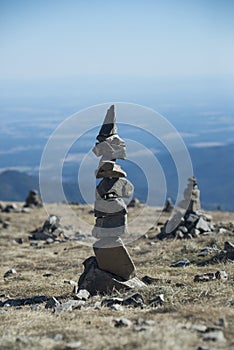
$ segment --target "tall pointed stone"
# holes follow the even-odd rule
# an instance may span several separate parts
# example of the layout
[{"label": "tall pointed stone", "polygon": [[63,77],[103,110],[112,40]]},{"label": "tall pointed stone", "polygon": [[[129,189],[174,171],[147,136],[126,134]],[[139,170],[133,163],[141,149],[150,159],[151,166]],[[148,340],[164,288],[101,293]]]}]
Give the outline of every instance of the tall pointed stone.
[{"label": "tall pointed stone", "polygon": [[115,109],[113,104],[107,111],[103,124],[99,132],[99,136],[98,134],[97,139],[100,142],[107,140],[105,139],[113,135],[117,134],[116,118],[115,113]]}]

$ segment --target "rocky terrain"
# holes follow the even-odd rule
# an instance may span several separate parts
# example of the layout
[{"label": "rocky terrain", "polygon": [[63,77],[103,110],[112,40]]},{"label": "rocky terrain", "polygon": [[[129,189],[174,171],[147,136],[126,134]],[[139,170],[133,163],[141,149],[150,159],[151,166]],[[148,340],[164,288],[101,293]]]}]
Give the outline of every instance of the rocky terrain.
[{"label": "rocky terrain", "polygon": [[[122,291],[114,290],[111,295],[97,295],[91,296],[87,293],[76,293],[78,279],[84,270],[83,261],[93,253],[91,237],[84,230],[76,232],[72,221],[69,228],[55,219],[48,223],[48,214],[43,207],[35,208],[24,208],[22,203],[1,203],[0,218],[0,260],[0,349],[166,349],[207,349],[234,349],[234,271],[233,267],[234,221],[234,213],[222,212],[205,212],[213,217],[213,231],[207,234],[177,236],[160,239],[159,233],[171,214],[163,212],[158,219],[161,208],[146,208],[142,222],[152,221],[155,216],[155,223],[146,234],[128,244],[127,247],[136,267],[137,277],[144,282],[145,286]],[[93,225],[95,220],[90,206],[80,205],[72,205],[72,209],[78,218],[82,218]],[[47,208],[52,216],[59,207],[62,219],[66,212],[67,204],[49,204]],[[131,207],[128,214],[128,222],[140,214],[141,208]]]}]

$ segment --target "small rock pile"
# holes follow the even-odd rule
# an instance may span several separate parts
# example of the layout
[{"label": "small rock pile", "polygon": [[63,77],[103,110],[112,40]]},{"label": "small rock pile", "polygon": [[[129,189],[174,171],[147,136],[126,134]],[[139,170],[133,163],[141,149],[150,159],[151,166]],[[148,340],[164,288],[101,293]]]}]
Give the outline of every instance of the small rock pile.
[{"label": "small rock pile", "polygon": [[29,191],[29,193],[25,201],[24,207],[29,208],[42,207],[42,203],[41,199],[37,190],[33,189],[34,190]]},{"label": "small rock pile", "polygon": [[[189,238],[193,238],[197,237],[202,234],[207,234],[215,232],[215,228],[212,222],[212,217],[204,214],[201,210],[200,205],[200,192],[197,186],[197,182],[195,178],[188,178],[188,185],[184,192],[184,199],[179,205],[179,207],[172,218],[166,222],[158,236],[159,239],[166,239],[173,238],[180,239]],[[171,223],[173,228],[174,227],[173,223],[179,222],[173,230],[169,230],[168,227]],[[184,215],[180,214],[184,211],[185,208],[186,210]]]},{"label": "small rock pile", "polygon": [[48,242],[49,243],[51,243],[55,241],[60,241],[65,239],[63,232],[60,225],[60,219],[58,216],[54,215],[50,215],[46,220],[41,228],[39,228],[31,232],[29,239],[34,240],[44,240]]},{"label": "small rock pile", "polygon": [[124,198],[128,198],[132,195],[134,188],[132,184],[125,178],[126,174],[116,162],[116,159],[126,159],[126,149],[125,142],[118,136],[117,131],[116,120],[114,104],[107,111],[103,124],[97,137],[98,141],[93,149],[95,155],[101,158],[96,174],[97,179],[102,178],[96,189],[96,198],[94,206],[94,214],[96,218],[96,222],[92,232],[93,236],[98,239],[93,246],[95,257],[90,257],[84,261],[84,265],[85,269],[78,282],[78,290],[87,289],[91,295],[98,293],[106,293],[111,292],[113,288],[118,289],[129,289],[132,285],[141,287],[145,284],[135,277],[135,266],[121,238],[127,232],[127,207]]}]

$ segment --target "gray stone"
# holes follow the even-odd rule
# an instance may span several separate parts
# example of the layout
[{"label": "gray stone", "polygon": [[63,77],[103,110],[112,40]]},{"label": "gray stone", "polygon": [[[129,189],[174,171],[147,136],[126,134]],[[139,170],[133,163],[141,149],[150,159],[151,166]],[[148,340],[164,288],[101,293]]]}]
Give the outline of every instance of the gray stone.
[{"label": "gray stone", "polygon": [[126,148],[125,143],[118,135],[114,135],[110,137],[108,137],[105,141],[98,143],[96,143],[95,148],[94,146],[93,151],[97,157],[98,157],[102,156],[101,161],[119,159],[125,159],[126,157]]},{"label": "gray stone", "polygon": [[95,172],[96,178],[104,178],[108,177],[117,178],[126,177],[127,173],[122,170],[121,166],[112,161],[105,161],[101,162],[99,167],[97,171]]},{"label": "gray stone", "polygon": [[41,240],[46,240],[53,237],[52,236],[50,233],[49,233],[42,230],[40,230],[32,232],[32,236],[31,234],[30,239]]},{"label": "gray stone", "polygon": [[133,194],[134,188],[134,187],[131,182],[126,179],[122,178],[104,178],[99,184],[97,187],[96,195],[96,199],[103,198],[108,198],[108,194],[113,194],[117,197],[122,198],[129,198]]},{"label": "gray stone", "polygon": [[198,256],[206,256],[214,252],[217,252],[218,250],[216,246],[212,247],[206,247],[202,248],[198,254]]},{"label": "gray stone", "polygon": [[59,228],[60,224],[60,218],[58,216],[54,215],[50,215],[44,223],[42,228],[42,232],[43,231],[51,233],[55,231],[55,230]]},{"label": "gray stone", "polygon": [[198,332],[203,333],[207,331],[207,326],[199,324],[195,324],[191,326],[191,328],[193,331],[197,331]]},{"label": "gray stone", "polygon": [[158,294],[160,295],[157,295],[149,300],[149,303],[151,307],[155,307],[162,306],[164,303],[164,295],[162,294]]},{"label": "gray stone", "polygon": [[197,237],[200,235],[200,231],[198,229],[194,228],[191,230],[192,237],[196,238]]},{"label": "gray stone", "polygon": [[107,111],[103,124],[99,132],[99,135],[97,136],[97,140],[100,142],[104,141],[109,137],[113,135],[117,134],[116,118],[115,113],[115,109],[113,104]]},{"label": "gray stone", "polygon": [[184,238],[184,233],[182,231],[178,230],[177,229],[175,234],[177,239],[178,238],[180,239]]},{"label": "gray stone", "polygon": [[89,290],[88,292],[86,289],[80,289],[78,293],[76,295],[76,299],[84,300],[84,301],[88,300],[88,299],[90,296]]},{"label": "gray stone", "polygon": [[205,232],[210,231],[210,227],[208,222],[202,217],[201,216],[196,224],[196,229],[198,229],[203,232]]},{"label": "gray stone", "polygon": [[120,214],[126,214],[127,212],[127,207],[123,199],[121,198],[114,198],[110,199],[99,199],[95,201],[94,209],[94,213],[96,217],[100,217],[104,216]]},{"label": "gray stone", "polygon": [[212,331],[208,332],[203,335],[203,340],[208,341],[221,342],[225,342],[226,340],[224,336],[223,331],[219,330],[215,330],[217,331]]},{"label": "gray stone", "polygon": [[60,302],[54,297],[53,297],[51,298],[47,301],[47,302],[45,306],[46,309],[51,309],[49,308],[54,309],[59,305],[60,305]]},{"label": "gray stone", "polygon": [[170,267],[184,267],[189,265],[190,263],[190,261],[186,258],[183,259],[177,262],[171,264]]},{"label": "gray stone", "polygon": [[128,280],[131,275],[135,274],[135,267],[133,262],[125,246],[120,238],[105,238],[96,242],[93,247],[96,257],[99,268],[123,278],[123,279]]},{"label": "gray stone", "polygon": [[72,349],[77,350],[79,350],[82,343],[80,342],[82,341],[73,341],[65,344],[65,349],[68,350]]},{"label": "gray stone", "polygon": [[211,272],[202,274],[198,275],[195,275],[194,280],[194,282],[206,282],[211,280],[215,280],[216,278],[216,276],[214,272]]},{"label": "gray stone", "polygon": [[216,279],[222,280],[225,281],[228,279],[228,274],[224,271],[217,271],[215,274]]},{"label": "gray stone", "polygon": [[137,292],[133,294],[128,296],[125,299],[124,297],[123,304],[125,306],[142,307],[144,306],[144,300],[142,296],[139,292]]},{"label": "gray stone", "polygon": [[227,240],[224,244],[224,250],[228,252],[233,252],[234,250],[234,244],[228,241]]},{"label": "gray stone", "polygon": [[101,307],[110,307],[114,305],[123,305],[123,300],[125,299],[117,297],[112,297],[114,298],[103,299],[101,303]]},{"label": "gray stone", "polygon": [[122,318],[116,318],[113,320],[114,324],[114,326],[119,328],[120,327],[128,327],[132,325],[132,322],[129,320],[125,318],[121,317]]},{"label": "gray stone", "polygon": [[17,274],[17,271],[13,268],[11,269],[9,269],[9,270],[5,272],[4,277],[5,278],[6,278],[12,275]]},{"label": "gray stone", "polygon": [[70,312],[74,310],[75,309],[79,309],[86,304],[84,300],[69,300],[69,301],[62,303],[59,304],[55,306],[55,312],[59,313],[64,312]]},{"label": "gray stone", "polygon": [[188,233],[188,228],[187,230],[186,226],[179,226],[178,230],[179,229],[182,233]]},{"label": "gray stone", "polygon": [[110,307],[112,310],[119,311],[123,311],[123,309],[124,309],[122,305],[118,304],[114,304]]},{"label": "gray stone", "polygon": [[98,218],[96,219],[96,223],[92,231],[92,235],[97,238],[98,238],[118,237],[127,233],[128,233],[127,228],[127,216],[125,215],[112,215],[114,216],[109,216]]}]

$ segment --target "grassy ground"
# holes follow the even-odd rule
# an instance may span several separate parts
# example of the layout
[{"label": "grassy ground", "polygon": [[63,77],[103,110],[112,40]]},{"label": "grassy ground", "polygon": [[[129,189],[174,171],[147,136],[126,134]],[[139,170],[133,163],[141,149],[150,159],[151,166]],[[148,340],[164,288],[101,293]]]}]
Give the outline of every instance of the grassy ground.
[{"label": "grassy ground", "polygon": [[[157,282],[140,291],[147,303],[149,299],[158,294],[164,294],[165,302],[162,307],[154,308],[147,306],[143,308],[124,307],[118,311],[105,307],[99,307],[97,302],[101,300],[101,296],[94,297],[87,301],[85,307],[68,312],[54,313],[42,303],[35,309],[30,305],[0,308],[0,349],[117,349],[174,349],[196,349],[200,346],[221,349],[234,349],[234,308],[229,301],[234,299],[234,274],[233,263],[219,263],[202,267],[196,266],[198,251],[215,243],[221,250],[226,239],[233,243],[233,233],[215,234],[190,240],[159,241],[153,237],[158,231],[157,223],[147,237],[142,237],[130,244],[128,248],[137,268],[138,278],[148,275],[159,279]],[[10,222],[9,228],[0,228],[0,300],[4,301],[9,298],[25,298],[37,296],[57,297],[61,302],[73,299],[72,292],[73,286],[63,282],[69,280],[77,281],[83,270],[82,262],[93,254],[92,247],[75,242],[45,244],[42,240],[37,247],[31,247],[28,238],[29,232],[42,225],[47,216],[45,209],[33,209],[30,213],[0,213],[0,218]],[[230,277],[227,281],[216,280],[196,284],[193,279],[196,274],[215,271],[224,269]],[[217,341],[205,340],[202,326],[223,331],[225,339]],[[84,218],[92,224],[93,218],[89,212],[90,208],[83,206],[73,206],[78,216]],[[215,222],[234,222],[234,213],[212,213]],[[192,263],[184,268],[171,268],[170,264],[182,258],[188,258]],[[114,318],[125,317],[133,323],[127,327],[115,328]],[[4,273],[12,267],[18,272],[4,279]],[[139,214],[137,210],[130,209],[129,220]],[[169,217],[165,214],[159,218],[162,224]],[[15,242],[19,237],[25,240],[23,244]],[[224,320],[224,325],[216,325],[220,318]],[[128,293],[113,293],[117,296],[130,294]],[[149,217],[155,214],[149,209]]]}]

